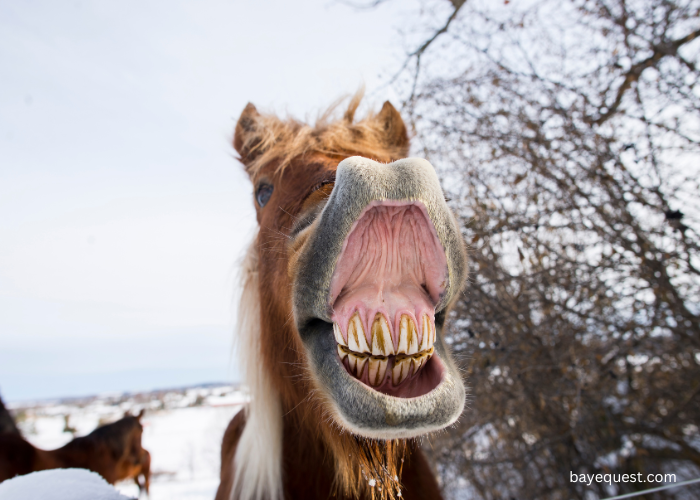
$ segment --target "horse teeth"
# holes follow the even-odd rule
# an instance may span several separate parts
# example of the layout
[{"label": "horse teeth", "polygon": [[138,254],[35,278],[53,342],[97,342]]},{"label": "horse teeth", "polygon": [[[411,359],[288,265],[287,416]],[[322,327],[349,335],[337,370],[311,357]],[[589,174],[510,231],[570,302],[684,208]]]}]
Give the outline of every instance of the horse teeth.
[{"label": "horse teeth", "polygon": [[369,368],[368,375],[369,383],[373,386],[378,386],[382,384],[386,376],[386,372],[388,363],[388,359],[384,358],[379,358],[369,357]]},{"label": "horse teeth", "polygon": [[348,360],[349,366],[351,373],[355,374],[357,378],[361,377],[364,367],[367,361],[367,356],[361,355],[357,355],[352,353],[348,353]]},{"label": "horse teeth", "polygon": [[356,376],[357,378],[361,378],[363,372],[368,360],[368,357],[364,356],[359,356],[357,357],[356,370]]},{"label": "horse teeth", "polygon": [[360,353],[372,353],[367,343],[361,319],[359,313],[356,312],[351,318],[348,324],[348,346],[350,350]]},{"label": "horse teeth", "polygon": [[373,356],[388,356],[394,354],[394,348],[388,323],[382,313],[376,313],[371,332],[372,336],[372,348],[371,352]]},{"label": "horse teeth", "polygon": [[340,328],[338,324],[334,322],[333,325],[333,330],[335,339],[337,343],[338,344],[347,347],[347,344],[344,339],[341,332]]},{"label": "horse teeth", "polygon": [[434,348],[430,348],[427,352],[422,353],[418,356],[411,358],[413,362],[413,374],[416,374],[426,363],[432,356],[434,352]]},{"label": "horse teeth", "polygon": [[412,358],[395,358],[394,363],[392,369],[392,382],[394,386],[398,386],[409,376],[411,368],[412,362]]},{"label": "horse teeth", "polygon": [[414,374],[418,372],[422,367],[426,360],[427,359],[423,356],[418,356],[420,357],[412,358],[413,368],[413,372]]},{"label": "horse teeth", "polygon": [[414,354],[418,352],[418,343],[417,330],[414,321],[407,315],[402,315],[401,317],[399,331],[399,341],[396,353],[399,354]]},{"label": "horse teeth", "polygon": [[427,350],[433,346],[435,339],[435,330],[430,319],[427,314],[424,314],[422,318],[423,319],[422,324],[422,337],[420,345],[419,351],[422,352]]},{"label": "horse teeth", "polygon": [[348,355],[345,350],[342,349],[340,345],[337,345],[337,351],[341,361],[342,362]]},{"label": "horse teeth", "polygon": [[361,378],[368,358],[363,358],[358,360],[356,371],[356,375],[358,379]]},{"label": "horse teeth", "polygon": [[394,349],[388,322],[382,313],[376,313],[371,326],[371,350],[368,344],[360,315],[357,311],[349,320],[347,345],[343,338],[338,323],[333,323],[334,336],[337,342],[337,351],[342,363],[347,360],[348,371],[360,380],[367,366],[367,377],[369,384],[375,387],[382,385],[386,379],[389,359],[393,359],[391,371],[392,384],[397,387],[409,377],[418,373],[434,353],[435,330],[428,315],[421,316],[423,335],[419,347],[417,326],[409,315],[401,315],[398,348]]},{"label": "horse teeth", "polygon": [[347,357],[348,362],[348,366],[350,373],[354,374],[355,372],[356,365],[357,361],[357,357],[354,356],[350,354],[348,354],[348,359]]}]

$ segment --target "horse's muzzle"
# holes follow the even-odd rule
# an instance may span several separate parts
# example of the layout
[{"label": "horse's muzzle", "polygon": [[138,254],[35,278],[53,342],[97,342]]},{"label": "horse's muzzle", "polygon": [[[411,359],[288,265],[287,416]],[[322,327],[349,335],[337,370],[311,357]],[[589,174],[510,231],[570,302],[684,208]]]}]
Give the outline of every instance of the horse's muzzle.
[{"label": "horse's muzzle", "polygon": [[310,358],[312,375],[333,405],[336,420],[356,434],[383,439],[414,436],[451,425],[463,410],[465,391],[461,379],[442,339],[447,307],[460,291],[466,280],[467,266],[465,250],[457,224],[446,203],[433,167],[426,160],[410,158],[385,165],[356,156],[339,163],[334,190],[317,219],[309,228],[309,234],[300,252],[293,281],[294,319]]}]

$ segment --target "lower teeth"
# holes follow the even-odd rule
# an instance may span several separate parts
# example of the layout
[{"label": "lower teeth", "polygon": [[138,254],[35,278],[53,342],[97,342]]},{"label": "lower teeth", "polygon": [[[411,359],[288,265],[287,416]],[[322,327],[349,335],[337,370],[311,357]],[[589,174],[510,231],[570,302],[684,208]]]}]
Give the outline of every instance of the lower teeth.
[{"label": "lower teeth", "polygon": [[366,354],[360,354],[350,350],[343,346],[338,344],[337,349],[341,362],[347,361],[347,365],[351,374],[355,375],[358,379],[362,377],[366,365],[369,384],[375,387],[382,385],[385,380],[390,358],[393,359],[391,377],[393,386],[398,386],[411,376],[417,374],[427,361],[432,357],[434,350],[432,347],[428,350],[412,355],[401,355],[386,357],[371,356]]}]

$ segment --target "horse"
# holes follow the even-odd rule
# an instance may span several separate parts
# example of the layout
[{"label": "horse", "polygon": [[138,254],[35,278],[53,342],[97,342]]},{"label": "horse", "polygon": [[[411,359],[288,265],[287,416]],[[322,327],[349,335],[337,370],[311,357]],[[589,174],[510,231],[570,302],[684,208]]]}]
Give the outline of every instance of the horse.
[{"label": "horse", "polygon": [[442,494],[418,438],[454,424],[463,411],[466,389],[442,336],[450,308],[467,279],[467,256],[459,227],[445,200],[436,172],[427,160],[408,157],[409,135],[400,114],[388,100],[377,113],[355,120],[362,95],[352,97],[342,117],[334,118],[334,106],[312,126],[296,120],[259,112],[253,104],[247,104],[235,126],[233,145],[251,181],[258,228],[243,262],[237,332],[244,378],[251,391],[251,402],[229,422],[222,441],[220,483],[215,500],[344,498],[349,499],[440,499]]},{"label": "horse", "polygon": [[[141,491],[149,492],[150,480],[150,453],[141,446],[141,440],[143,428],[140,421],[143,415],[143,410],[136,416],[126,415],[116,422],[98,427],[88,435],[75,438],[64,446],[54,450],[44,450],[37,448],[23,438],[19,431],[0,433],[0,482],[13,477],[43,470],[63,468],[84,468],[100,474],[110,485],[125,479],[133,478]],[[3,406],[4,414],[0,410],[0,419],[13,420]]]}]

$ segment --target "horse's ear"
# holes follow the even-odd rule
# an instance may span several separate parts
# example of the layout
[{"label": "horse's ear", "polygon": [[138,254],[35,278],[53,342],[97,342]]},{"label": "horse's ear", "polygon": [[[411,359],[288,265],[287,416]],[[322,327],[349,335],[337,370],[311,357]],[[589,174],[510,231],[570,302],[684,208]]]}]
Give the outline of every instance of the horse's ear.
[{"label": "horse's ear", "polygon": [[248,103],[242,112],[236,125],[233,142],[234,147],[239,154],[243,163],[246,164],[254,159],[260,152],[256,148],[260,141],[257,124],[257,120],[260,116],[260,114],[252,103]]},{"label": "horse's ear", "polygon": [[400,114],[390,102],[386,101],[377,115],[376,119],[381,125],[385,133],[384,143],[388,146],[394,148],[401,148],[404,152],[404,156],[408,154],[409,140],[407,129]]},{"label": "horse's ear", "polygon": [[145,412],[145,409],[142,408],[138,414],[136,416],[137,420],[139,420],[140,421],[143,416]]}]

